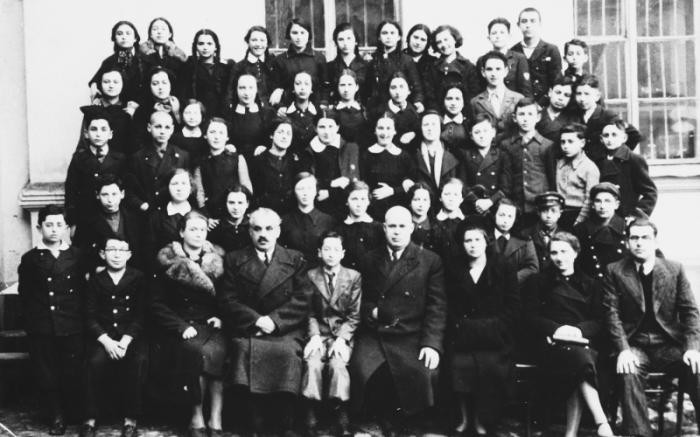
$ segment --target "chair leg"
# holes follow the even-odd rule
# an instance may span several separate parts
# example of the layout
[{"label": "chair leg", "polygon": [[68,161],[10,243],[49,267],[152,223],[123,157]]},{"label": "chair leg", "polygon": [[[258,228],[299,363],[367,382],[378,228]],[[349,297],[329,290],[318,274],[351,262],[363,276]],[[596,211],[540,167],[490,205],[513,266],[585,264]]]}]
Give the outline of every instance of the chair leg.
[{"label": "chair leg", "polygon": [[664,414],[665,410],[665,406],[668,398],[666,397],[665,393],[661,393],[659,397],[659,403],[657,409],[657,426],[658,428],[657,435],[662,436],[664,431],[665,420]]},{"label": "chair leg", "polygon": [[682,437],[682,429],[684,413],[683,411],[684,399],[684,393],[680,385],[680,380],[679,385],[677,396],[676,419],[676,437]]}]

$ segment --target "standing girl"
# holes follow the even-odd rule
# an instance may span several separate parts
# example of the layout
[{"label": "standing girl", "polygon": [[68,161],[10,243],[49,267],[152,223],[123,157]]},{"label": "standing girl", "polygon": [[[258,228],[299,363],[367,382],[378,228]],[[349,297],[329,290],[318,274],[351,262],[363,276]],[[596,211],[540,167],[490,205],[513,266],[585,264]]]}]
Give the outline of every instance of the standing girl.
[{"label": "standing girl", "polygon": [[230,141],[246,159],[251,159],[256,149],[260,146],[266,146],[270,143],[266,135],[266,126],[273,115],[271,109],[262,105],[259,98],[258,82],[255,76],[249,73],[243,73],[236,78],[235,85],[235,96],[232,102],[233,107],[226,117],[230,127]]},{"label": "standing girl", "polygon": [[148,39],[144,42],[140,44],[139,49],[146,59],[149,64],[155,66],[160,66],[169,70],[177,77],[183,65],[187,59],[186,53],[175,44],[173,38],[173,28],[170,22],[166,18],[160,17],[156,17],[150,23],[148,29]]},{"label": "standing girl", "polygon": [[311,100],[313,92],[313,78],[307,71],[299,71],[294,77],[293,93],[294,101],[285,109],[280,109],[279,115],[288,117],[292,123],[294,133],[292,145],[292,150],[299,154],[305,150],[315,135],[315,126],[314,119],[318,112]]},{"label": "standing girl", "polygon": [[431,72],[433,65],[438,58],[429,53],[432,44],[430,28],[424,24],[415,24],[409,31],[406,38],[407,47],[404,49],[404,53],[410,56],[415,63],[421,82],[424,92],[426,96],[430,95],[429,89]]},{"label": "standing girl", "polygon": [[140,142],[145,142],[149,137],[146,127],[152,114],[157,111],[163,111],[169,113],[172,117],[176,126],[180,124],[181,120],[180,107],[179,99],[172,94],[172,86],[175,80],[172,72],[161,67],[154,67],[150,72],[148,76],[148,80],[150,92],[148,96],[144,97],[142,105],[134,112],[133,123],[136,140]]},{"label": "standing girl", "polygon": [[252,194],[249,189],[242,185],[235,185],[228,189],[224,199],[225,203],[224,208],[226,213],[211,231],[209,240],[213,243],[223,248],[226,253],[236,250],[242,249],[252,244],[249,232],[249,225],[248,218],[246,213],[252,202]]},{"label": "standing girl", "polygon": [[171,142],[175,145],[188,152],[190,156],[190,162],[192,167],[196,166],[202,156],[206,154],[208,146],[202,130],[202,126],[206,117],[206,110],[201,102],[193,99],[190,99],[183,108],[181,116],[182,127],[176,130],[171,138]]},{"label": "standing girl", "polygon": [[[440,54],[440,58],[433,66],[431,73],[431,92],[434,99],[444,96],[447,89],[453,86],[461,87],[464,101],[468,102],[480,92],[480,77],[474,64],[459,53],[457,49],[462,46],[463,40],[460,32],[455,28],[449,25],[441,25],[434,31],[432,39],[433,48]],[[430,104],[438,105],[437,100],[431,100]]]},{"label": "standing girl", "polygon": [[338,116],[339,130],[340,135],[346,140],[350,142],[355,142],[364,148],[370,145],[371,140],[365,107],[358,100],[360,88],[357,75],[353,70],[349,69],[343,70],[338,78],[337,89],[337,102],[334,107]]},{"label": "standing girl", "polygon": [[223,109],[223,95],[228,82],[229,68],[224,64],[220,62],[221,48],[218,37],[212,30],[203,29],[196,32],[192,45],[192,54],[184,65],[178,78],[178,95],[183,101],[189,99],[197,99],[203,103],[208,113],[212,116],[221,116]]},{"label": "standing girl", "polygon": [[470,120],[464,114],[464,97],[462,88],[455,84],[450,86],[446,89],[443,101],[443,109],[442,130],[440,140],[445,144],[445,148],[457,156],[467,148],[469,140],[469,132]]},{"label": "standing girl", "polygon": [[424,92],[418,71],[412,58],[401,51],[401,43],[402,31],[398,22],[385,20],[378,25],[376,34],[378,42],[378,47],[369,64],[367,79],[368,106],[372,107],[387,101],[389,97],[389,84],[392,77],[398,72],[402,73],[407,79],[412,95],[412,100],[419,113],[424,109]]},{"label": "standing girl", "polygon": [[268,106],[270,95],[273,90],[272,85],[275,56],[268,51],[269,43],[271,39],[269,33],[265,27],[255,25],[251,27],[245,35],[244,40],[248,46],[246,53],[243,59],[234,65],[233,69],[226,92],[225,109],[230,110],[235,108],[235,97],[237,93],[237,82],[239,77],[244,74],[252,75],[256,79],[259,102],[262,106]]},{"label": "standing girl", "polygon": [[[337,49],[337,57],[326,64],[326,68],[324,81],[323,98],[330,103],[335,103],[341,100],[338,87],[340,77],[345,74],[346,69],[352,71],[354,75],[355,81],[359,88],[364,94],[365,86],[365,80],[367,75],[368,63],[361,56],[359,52],[358,45],[359,36],[353,27],[348,23],[341,23],[333,30],[333,40]],[[356,95],[357,100],[364,102],[360,95]]]}]

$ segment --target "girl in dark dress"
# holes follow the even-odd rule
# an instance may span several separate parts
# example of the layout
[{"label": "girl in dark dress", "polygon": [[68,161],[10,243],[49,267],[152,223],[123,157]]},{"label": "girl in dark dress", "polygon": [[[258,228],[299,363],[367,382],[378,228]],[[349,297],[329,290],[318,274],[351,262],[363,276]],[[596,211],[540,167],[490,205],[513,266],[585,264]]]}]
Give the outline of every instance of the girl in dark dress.
[{"label": "girl in dark dress", "polygon": [[226,149],[226,144],[228,140],[228,128],[224,118],[214,117],[208,121],[205,137],[209,146],[209,150],[206,156],[202,158],[194,173],[194,179],[197,203],[197,207],[215,220],[219,219],[225,215],[224,201],[227,191],[232,185],[242,184],[252,191],[252,186],[249,175],[247,163],[244,157],[235,152]]},{"label": "girl in dark dress", "polygon": [[446,283],[448,287],[448,321],[446,337],[446,353],[451,385],[458,399],[460,418],[456,431],[461,433],[471,427],[480,435],[496,425],[501,408],[510,391],[512,379],[513,359],[513,332],[520,308],[520,302],[515,271],[499,257],[487,252],[487,238],[486,224],[475,219],[462,222],[457,234],[464,249],[459,257],[447,261]]},{"label": "girl in dark dress", "polygon": [[288,50],[276,57],[273,66],[273,83],[275,88],[270,97],[270,104],[274,106],[281,104],[286,104],[293,99],[294,82],[298,73],[304,71],[309,74],[314,89],[322,85],[326,61],[325,57],[313,51],[313,42],[310,24],[295,17],[288,25],[286,29],[286,37],[290,42]]},{"label": "girl in dark dress", "polygon": [[440,209],[435,217],[433,234],[434,236],[434,251],[440,255],[444,261],[451,259],[457,256],[461,253],[462,242],[457,240],[456,235],[458,227],[465,219],[461,207],[463,200],[464,185],[461,179],[451,178],[446,181],[441,188],[440,195]]},{"label": "girl in dark dress", "polygon": [[421,126],[421,120],[417,109],[408,99],[411,92],[408,80],[402,73],[397,73],[390,79],[389,86],[389,94],[390,98],[382,104],[375,106],[371,112],[370,119],[376,120],[385,114],[390,114],[394,121],[397,139],[396,144],[402,149],[411,153],[415,148],[417,142],[416,138],[420,132]]},{"label": "girl in dark dress", "polygon": [[459,31],[450,25],[441,25],[434,32],[432,38],[433,49],[440,54],[440,59],[434,63],[431,73],[431,90],[433,98],[430,103],[437,107],[439,104],[436,99],[445,95],[446,90],[455,85],[461,88],[465,104],[471,101],[480,91],[479,73],[473,63],[461,55],[457,50],[463,44],[463,39]]},{"label": "girl in dark dress", "polygon": [[347,203],[348,215],[340,226],[339,233],[344,237],[345,255],[342,262],[345,266],[357,270],[366,253],[384,244],[384,233],[382,224],[374,220],[367,212],[370,202],[370,188],[364,181],[354,181],[347,187]]},{"label": "girl in dark dress", "polygon": [[252,158],[257,148],[269,146],[269,139],[266,135],[267,131],[267,125],[274,114],[270,108],[262,105],[259,98],[258,82],[253,74],[242,73],[235,82],[234,97],[232,102],[233,108],[228,113],[226,119],[229,124],[230,141],[243,156],[248,160]]},{"label": "girl in dark dress", "polygon": [[575,261],[580,249],[579,240],[568,232],[556,232],[549,242],[549,253],[552,263],[550,268],[530,278],[524,291],[525,307],[525,323],[536,337],[535,342],[540,365],[547,380],[548,388],[554,390],[554,394],[567,397],[567,419],[565,437],[573,437],[577,434],[585,402],[593,417],[599,436],[612,436],[613,434],[600,401],[597,388],[596,349],[599,345],[603,322],[602,288],[600,283],[575,270]]},{"label": "girl in dark dress", "polygon": [[375,133],[377,142],[366,150],[362,159],[360,167],[363,180],[368,184],[371,190],[371,203],[369,212],[372,217],[383,220],[385,212],[389,207],[402,204],[407,190],[413,183],[415,165],[409,154],[398,147],[392,142],[396,133],[394,119],[388,116],[383,116],[376,121]]},{"label": "girl in dark dress", "polygon": [[335,104],[334,108],[338,116],[339,130],[340,135],[347,141],[356,143],[364,149],[370,145],[372,137],[365,107],[359,102],[360,91],[358,79],[356,73],[349,69],[342,71],[338,79],[336,95],[338,99]]},{"label": "girl in dark dress", "polygon": [[377,26],[376,36],[379,43],[376,51],[373,55],[369,65],[366,82],[367,86],[368,106],[371,108],[384,103],[389,99],[389,83],[396,73],[402,73],[407,79],[411,94],[413,103],[420,114],[424,109],[424,92],[419,74],[415,64],[410,56],[401,51],[401,43],[402,31],[398,22],[385,20]]},{"label": "girl in dark dress", "polygon": [[315,118],[318,114],[317,108],[312,102],[312,96],[314,92],[312,75],[305,71],[300,71],[294,76],[293,91],[294,101],[286,108],[281,108],[278,115],[286,116],[292,122],[293,132],[292,151],[300,154],[306,150],[310,142],[315,135]]},{"label": "girl in dark dress", "polygon": [[192,54],[182,68],[179,76],[177,89],[179,98],[183,101],[194,99],[201,101],[210,116],[223,116],[223,100],[229,76],[230,68],[220,62],[221,48],[218,37],[212,30],[202,29],[195,34],[192,45]]},{"label": "girl in dark dress", "polygon": [[[110,69],[103,72],[98,83],[98,87],[100,95],[92,106],[100,107],[107,113],[110,118],[110,126],[112,129],[112,137],[109,141],[109,149],[126,155],[133,153],[136,145],[133,138],[132,125],[132,118],[135,108],[127,106],[122,100],[123,86],[123,76],[120,70],[114,69]],[[90,147],[83,133],[87,127],[85,117],[81,125],[80,137],[77,148],[86,147]],[[88,107],[80,107],[82,111]]]},{"label": "girl in dark dress", "polygon": [[140,103],[145,91],[146,77],[150,67],[146,59],[137,49],[141,37],[132,22],[126,21],[119,21],[113,27],[111,33],[111,39],[114,43],[114,53],[105,59],[88,83],[91,91],[92,101],[99,97],[98,83],[104,71],[115,69],[121,71],[124,79],[123,99],[128,107],[135,109]]},{"label": "girl in dark dress", "polygon": [[265,27],[255,25],[251,27],[247,32],[244,39],[248,47],[245,55],[243,59],[234,65],[233,69],[226,92],[225,105],[225,110],[231,110],[235,108],[236,86],[240,76],[246,74],[252,75],[256,80],[259,104],[265,107],[269,106],[270,95],[273,90],[273,80],[274,62],[275,56],[269,52],[268,47],[271,39],[269,33]]},{"label": "girl in dark dress", "polygon": [[190,157],[190,163],[193,168],[200,162],[201,157],[207,153],[208,147],[202,128],[206,117],[206,109],[202,103],[191,98],[183,107],[181,116],[182,126],[180,129],[176,129],[170,141],[173,144],[188,152]]},{"label": "girl in dark dress", "polygon": [[[337,56],[326,64],[325,76],[323,86],[323,94],[322,99],[332,104],[341,100],[338,87],[340,77],[343,75],[345,70],[349,70],[353,72],[355,81],[362,93],[365,93],[365,81],[367,76],[368,62],[361,57],[358,46],[359,36],[350,23],[341,23],[333,30],[333,40],[337,48]],[[358,102],[364,103],[365,94],[358,94],[356,97]]]},{"label": "girl in dark dress", "polygon": [[148,86],[150,91],[148,95],[144,97],[142,105],[137,108],[134,114],[133,121],[134,136],[139,143],[145,143],[150,139],[150,135],[147,130],[147,126],[153,113],[157,111],[164,111],[170,114],[174,120],[176,130],[181,122],[180,103],[179,99],[173,95],[173,86],[175,79],[172,72],[161,67],[155,67],[148,73]]},{"label": "girl in dark dress", "polygon": [[[158,330],[156,334],[162,359],[168,358],[161,367],[173,386],[188,395],[192,408],[192,414],[189,425],[189,435],[193,437],[204,436],[207,427],[209,435],[222,435],[221,413],[223,405],[223,377],[226,352],[226,340],[221,330],[222,324],[219,314],[215,285],[223,274],[223,254],[221,250],[207,241],[207,218],[198,212],[193,211],[185,215],[179,230],[179,238],[160,250],[157,258],[159,271],[153,283],[151,309],[154,321]],[[208,392],[209,408],[209,420],[205,423],[203,412],[204,396]]]},{"label": "girl in dark dress", "polygon": [[157,17],[152,20],[148,27],[148,39],[139,45],[139,50],[145,57],[148,63],[153,66],[160,66],[169,70],[177,77],[182,67],[187,59],[186,53],[175,44],[173,38],[174,35],[171,23],[165,17]]},{"label": "girl in dark dress", "polygon": [[432,203],[430,187],[423,182],[418,182],[411,187],[407,192],[408,208],[411,211],[414,228],[411,238],[412,242],[427,249],[435,251],[434,238],[434,221],[429,215]]},{"label": "girl in dark dress", "polygon": [[438,58],[432,55],[429,50],[432,45],[431,34],[431,30],[427,25],[419,23],[413,26],[407,33],[406,42],[407,47],[404,49],[404,53],[410,56],[415,63],[421,82],[422,87],[426,96],[431,95],[433,91],[428,88],[432,85],[430,83],[431,71],[434,64]]},{"label": "girl in dark dress", "polygon": [[178,239],[179,227],[181,221],[186,214],[192,210],[190,200],[192,192],[193,182],[191,174],[186,169],[177,169],[170,178],[168,188],[170,199],[166,206],[158,206],[155,210],[151,212],[148,218],[148,233],[146,245],[147,263],[152,270],[157,252],[167,244]]},{"label": "girl in dark dress", "polygon": [[248,219],[246,213],[252,201],[252,193],[245,186],[239,185],[235,185],[227,191],[224,208],[227,212],[226,216],[217,221],[214,227],[209,234],[209,241],[223,248],[226,253],[236,250],[245,248],[251,244]]},{"label": "girl in dark dress", "polygon": [[454,85],[447,88],[442,101],[443,107],[442,134],[440,138],[446,149],[458,157],[461,155],[461,151],[465,150],[468,146],[469,141],[470,121],[464,114],[465,103],[462,88],[458,86]]}]

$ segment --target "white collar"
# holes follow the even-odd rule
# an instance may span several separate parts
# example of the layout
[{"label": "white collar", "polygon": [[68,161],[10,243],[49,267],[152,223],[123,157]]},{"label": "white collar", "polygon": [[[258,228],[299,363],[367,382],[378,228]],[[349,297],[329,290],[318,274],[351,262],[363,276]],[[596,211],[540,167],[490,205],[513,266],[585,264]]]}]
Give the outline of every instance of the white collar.
[{"label": "white collar", "polygon": [[373,223],[373,218],[366,213],[362,216],[357,218],[353,218],[349,214],[343,222],[347,225],[351,225],[355,223]]},{"label": "white collar", "polygon": [[511,232],[503,233],[497,229],[494,229],[496,239],[497,239],[502,236],[504,236],[506,240],[509,240],[511,236]]},{"label": "white collar", "polygon": [[464,122],[464,118],[463,114],[460,113],[453,117],[451,117],[446,114],[443,118],[443,124],[447,124],[453,122],[458,124],[462,124]]},{"label": "white collar", "polygon": [[273,257],[275,248],[274,247],[268,251],[262,251],[256,248],[255,249],[257,255],[260,260],[264,263],[266,254],[268,255],[268,259],[271,263]]},{"label": "white collar", "polygon": [[408,102],[406,102],[406,104],[403,109],[397,105],[390,99],[388,102],[388,109],[394,114],[399,112],[408,108]]},{"label": "white collar", "polygon": [[503,100],[506,92],[506,88],[504,85],[503,87],[499,87],[495,89],[488,89],[487,87],[487,92],[489,99],[492,95],[496,95],[499,99],[499,100]]},{"label": "white collar", "polygon": [[387,246],[386,247],[390,258],[391,260],[392,255],[395,254],[396,254],[396,258],[397,260],[401,258],[402,255],[406,249],[407,246],[402,249],[394,251],[391,247]]},{"label": "white collar", "polygon": [[479,280],[487,263],[485,258],[481,257],[483,258],[478,259],[475,263],[469,270],[470,275],[475,283]]},{"label": "white collar", "polygon": [[[93,146],[92,144],[88,146],[93,155],[97,156],[97,152],[98,148],[95,146]],[[104,149],[105,151],[104,155],[101,157],[104,158],[109,152],[109,145],[107,144],[106,144],[99,149]]]},{"label": "white collar", "polygon": [[[296,112],[298,109],[293,101],[286,109],[285,113],[290,114]],[[315,107],[312,102],[309,102],[307,107],[307,111],[314,115],[317,115],[317,111]]]},{"label": "white collar", "polygon": [[461,220],[465,220],[465,217],[463,213],[460,209],[458,209],[450,213],[447,212],[443,209],[441,209],[436,216],[436,220],[441,221],[443,221],[449,219],[453,219],[457,218]]},{"label": "white collar", "polygon": [[326,280],[331,273],[333,276],[333,282],[337,281],[338,275],[340,271],[341,267],[341,264],[338,264],[338,265],[330,269],[329,269],[324,265],[321,270],[326,278]]},{"label": "white collar", "polygon": [[340,110],[346,108],[352,109],[361,110],[361,106],[359,102],[358,102],[354,100],[353,101],[347,102],[338,102],[335,107],[336,110]]},{"label": "white collar", "polygon": [[118,285],[120,281],[123,277],[125,273],[126,269],[124,268],[117,272],[112,272],[108,270],[107,271],[108,274],[112,280],[114,285]]},{"label": "white collar", "polygon": [[265,60],[265,56],[264,53],[262,57],[258,57],[253,54],[249,51],[248,52],[246,58],[246,59],[248,62],[253,63],[264,62]]},{"label": "white collar", "polygon": [[387,151],[391,154],[395,156],[398,156],[402,151],[399,147],[392,143],[387,147],[383,147],[375,143],[375,144],[369,147],[368,152],[376,154],[381,153],[386,150]]},{"label": "white collar", "polygon": [[[241,104],[237,104],[235,111],[238,114],[244,114],[246,111],[246,106],[245,106]],[[257,103],[253,103],[249,108],[248,106],[248,111],[251,113],[255,113],[259,112],[259,107]]]},{"label": "white collar", "polygon": [[[40,240],[37,245],[36,248],[39,250],[47,250],[51,251],[51,249],[47,247],[43,241],[44,240]],[[63,251],[69,249],[69,244],[66,242],[62,240],[61,243],[58,248],[59,251]]]},{"label": "white collar", "polygon": [[643,266],[643,270],[645,275],[650,275],[653,270],[655,263],[655,258],[652,258],[652,259],[645,261],[643,264],[637,261],[635,261],[635,266],[637,271],[638,271],[640,266]]},{"label": "white collar", "polygon": [[340,150],[340,145],[341,139],[340,135],[336,135],[336,137],[331,144],[327,145],[321,142],[318,136],[314,136],[309,143],[311,150],[316,153],[320,153],[324,151],[328,146],[333,147]]},{"label": "white collar", "polygon": [[173,204],[172,202],[168,202],[166,209],[168,216],[171,216],[179,213],[184,216],[192,210],[192,208],[189,202],[184,202],[178,205]]},{"label": "white collar", "polygon": [[444,153],[444,146],[442,146],[442,143],[438,141],[438,145],[428,146],[425,142],[421,142],[421,151],[425,158],[426,157],[427,157],[430,151],[433,150],[435,151],[435,156],[436,158],[440,156]]},{"label": "white collar", "polygon": [[183,137],[188,138],[201,138],[202,136],[202,132],[200,127],[196,127],[195,129],[191,129],[183,127],[183,129],[181,130]]}]

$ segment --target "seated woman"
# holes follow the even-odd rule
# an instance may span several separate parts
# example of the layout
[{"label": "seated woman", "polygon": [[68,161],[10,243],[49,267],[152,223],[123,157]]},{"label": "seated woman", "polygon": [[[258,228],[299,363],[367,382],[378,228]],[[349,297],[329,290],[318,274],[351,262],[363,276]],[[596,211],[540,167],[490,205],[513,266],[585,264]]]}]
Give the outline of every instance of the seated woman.
[{"label": "seated woman", "polygon": [[226,211],[226,215],[216,222],[209,235],[209,241],[223,248],[226,253],[231,251],[245,248],[251,244],[247,211],[253,200],[253,195],[244,185],[234,185],[226,191],[224,208]]},{"label": "seated woman", "polygon": [[470,426],[479,434],[484,434],[496,425],[500,410],[511,387],[510,380],[513,364],[513,334],[515,321],[519,312],[520,304],[515,270],[501,258],[487,251],[487,225],[482,218],[475,216],[461,223],[456,234],[464,247],[460,256],[446,260],[446,281],[448,293],[448,320],[445,345],[448,366],[449,382],[458,399],[460,421],[456,428],[459,433],[465,432]]},{"label": "seated woman", "polygon": [[[208,436],[221,436],[221,414],[223,403],[223,376],[226,353],[226,341],[221,331],[222,322],[219,316],[215,285],[223,273],[222,250],[206,241],[208,224],[207,218],[199,212],[191,211],[181,221],[179,239],[170,243],[160,250],[157,257],[159,271],[153,283],[151,310],[156,327],[155,344],[163,348],[155,355],[160,355],[160,369],[166,370],[167,384],[179,390],[192,405],[192,414],[189,426],[189,435],[193,437],[205,437],[205,428],[209,429]],[[203,414],[204,392],[209,393],[209,421],[205,424]]]},{"label": "seated woman", "polygon": [[603,319],[602,290],[600,284],[575,268],[575,261],[580,251],[580,244],[576,237],[566,232],[556,232],[549,242],[549,254],[552,262],[549,269],[531,277],[526,284],[524,295],[525,308],[524,323],[536,337],[535,346],[542,371],[547,377],[548,389],[554,391],[554,395],[566,397],[566,437],[576,437],[583,410],[583,401],[589,409],[597,426],[597,436],[612,436],[613,434],[600,401],[597,388],[596,347],[600,345],[599,338]]}]

